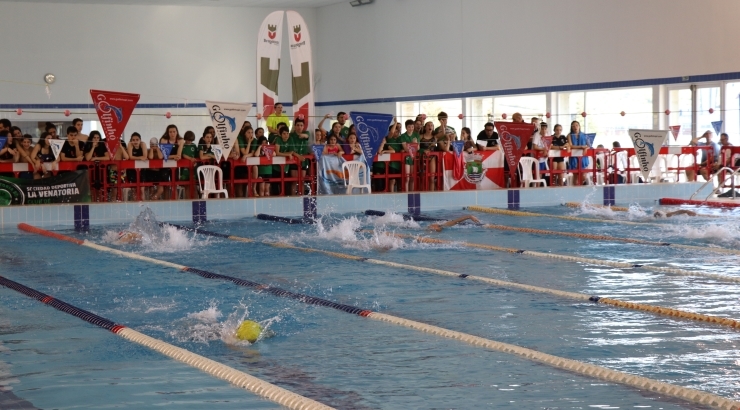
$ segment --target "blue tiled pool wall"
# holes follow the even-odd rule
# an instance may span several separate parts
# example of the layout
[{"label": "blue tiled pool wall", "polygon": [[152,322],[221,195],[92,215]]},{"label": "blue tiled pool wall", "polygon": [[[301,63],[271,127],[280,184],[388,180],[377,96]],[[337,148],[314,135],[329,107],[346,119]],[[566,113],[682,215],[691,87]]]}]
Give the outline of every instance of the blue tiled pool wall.
[{"label": "blue tiled pool wall", "polygon": [[[476,205],[513,209],[558,205],[567,202],[581,202],[585,200],[595,204],[613,205],[637,203],[648,206],[655,205],[657,200],[664,197],[688,198],[700,187],[701,183],[683,183],[679,184],[646,184],[576,187],[470,191],[409,193],[306,197],[235,199],[141,202],[70,205],[34,205],[0,208],[0,229],[15,229],[17,224],[23,222],[42,227],[71,226],[84,231],[91,225],[121,224],[130,222],[145,206],[151,208],[161,221],[202,223],[211,220],[227,220],[255,216],[261,213],[282,216],[298,217],[303,216],[309,218],[328,213],[362,212],[368,209],[416,214],[426,211],[461,208]],[[702,199],[709,194],[711,187],[706,187],[703,193],[697,197]]]}]

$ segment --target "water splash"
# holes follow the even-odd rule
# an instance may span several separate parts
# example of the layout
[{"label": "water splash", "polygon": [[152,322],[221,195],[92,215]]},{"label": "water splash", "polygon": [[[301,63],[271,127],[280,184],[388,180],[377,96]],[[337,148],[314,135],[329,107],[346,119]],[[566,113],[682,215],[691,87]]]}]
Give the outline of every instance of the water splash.
[{"label": "water splash", "polygon": [[[149,207],[145,207],[126,230],[139,234],[142,240],[136,245],[145,251],[150,252],[162,253],[177,252],[189,250],[198,243],[194,233],[191,234],[168,225],[161,225],[153,211]],[[119,232],[108,230],[103,235],[102,240],[107,243],[118,244]]]},{"label": "water splash", "polygon": [[[248,346],[253,343],[235,338],[236,331],[241,323],[246,319],[256,320],[250,317],[249,306],[241,302],[234,309],[226,318],[222,319],[223,315],[216,301],[211,301],[209,307],[203,310],[191,313],[179,320],[175,321],[175,329],[171,330],[169,336],[180,342],[193,342],[207,344],[214,341],[221,341],[230,345]],[[263,330],[256,342],[275,335],[270,328],[273,324],[278,323],[282,320],[281,315],[258,321]]]}]

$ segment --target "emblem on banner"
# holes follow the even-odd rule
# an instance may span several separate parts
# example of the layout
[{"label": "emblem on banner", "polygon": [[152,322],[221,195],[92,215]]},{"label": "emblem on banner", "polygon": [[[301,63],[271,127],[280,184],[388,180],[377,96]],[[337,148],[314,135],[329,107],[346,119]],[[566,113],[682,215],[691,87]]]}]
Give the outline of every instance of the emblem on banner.
[{"label": "emblem on banner", "polygon": [[293,31],[294,29],[294,39],[296,42],[300,42],[301,38],[301,26],[299,25],[295,26],[294,25]]},{"label": "emblem on banner", "polygon": [[272,40],[274,40],[277,34],[276,32],[277,28],[277,26],[275,25],[268,25],[268,34],[267,32],[268,37]]},{"label": "emblem on banner", "polygon": [[98,102],[97,108],[102,112],[107,114],[112,111],[116,117],[117,121],[120,123],[123,119],[123,112],[122,108],[111,105],[107,101],[103,100]]},{"label": "emblem on banner", "polygon": [[473,184],[477,184],[483,181],[485,174],[486,169],[483,163],[483,157],[476,153],[469,154],[465,153],[463,154],[465,161],[465,171],[464,176],[465,180]]}]

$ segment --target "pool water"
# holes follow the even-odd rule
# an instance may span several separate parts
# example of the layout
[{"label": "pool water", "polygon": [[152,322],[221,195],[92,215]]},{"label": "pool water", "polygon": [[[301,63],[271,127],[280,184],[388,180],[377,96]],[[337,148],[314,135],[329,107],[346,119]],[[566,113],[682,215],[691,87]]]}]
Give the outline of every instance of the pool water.
[{"label": "pool water", "polygon": [[[0,274],[133,329],[246,372],[310,398],[340,409],[603,408],[693,408],[685,403],[539,365],[517,357],[319,307],[166,268],[103,253],[84,247],[19,232],[0,236]],[[356,306],[733,398],[740,399],[740,332],[729,328],[522,291],[498,288],[485,284],[272,247],[262,243],[243,243],[168,229],[144,244],[118,246],[109,242],[123,226],[94,227],[90,234],[62,233],[157,258]],[[738,285],[708,279],[661,274],[642,269],[616,269],[464,247],[465,241],[587,257],[676,267],[740,276],[738,257],[709,252],[710,247],[737,248],[740,243],[740,214],[712,211],[721,218],[680,217],[651,221],[649,210],[635,209],[628,213],[554,207],[530,209],[535,212],[658,223],[638,226],[484,214],[474,214],[486,223],[636,238],[706,246],[708,252],[492,230],[468,224],[433,233],[426,231],[427,222],[408,222],[393,213],[383,217],[337,214],[323,217],[319,225],[289,225],[252,219],[208,223],[204,229],[266,241],[284,241],[297,245],[601,296],[666,306],[699,313],[739,318]],[[43,409],[176,407],[189,409],[276,408],[281,407],[5,288],[0,288],[0,406],[13,395]],[[266,336],[254,344],[234,340],[233,331],[244,318],[260,321]],[[448,239],[451,245],[428,245],[385,235],[394,232]],[[448,219],[469,213],[459,209],[428,214]]]}]

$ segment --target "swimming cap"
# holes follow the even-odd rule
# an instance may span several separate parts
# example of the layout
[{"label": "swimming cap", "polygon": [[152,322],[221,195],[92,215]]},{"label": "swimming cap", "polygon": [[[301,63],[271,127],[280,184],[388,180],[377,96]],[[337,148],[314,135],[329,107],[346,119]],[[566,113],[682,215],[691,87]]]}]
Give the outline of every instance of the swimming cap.
[{"label": "swimming cap", "polygon": [[256,342],[260,335],[262,330],[261,326],[256,321],[246,320],[241,323],[236,332],[236,337],[241,340],[245,340],[251,343]]}]

